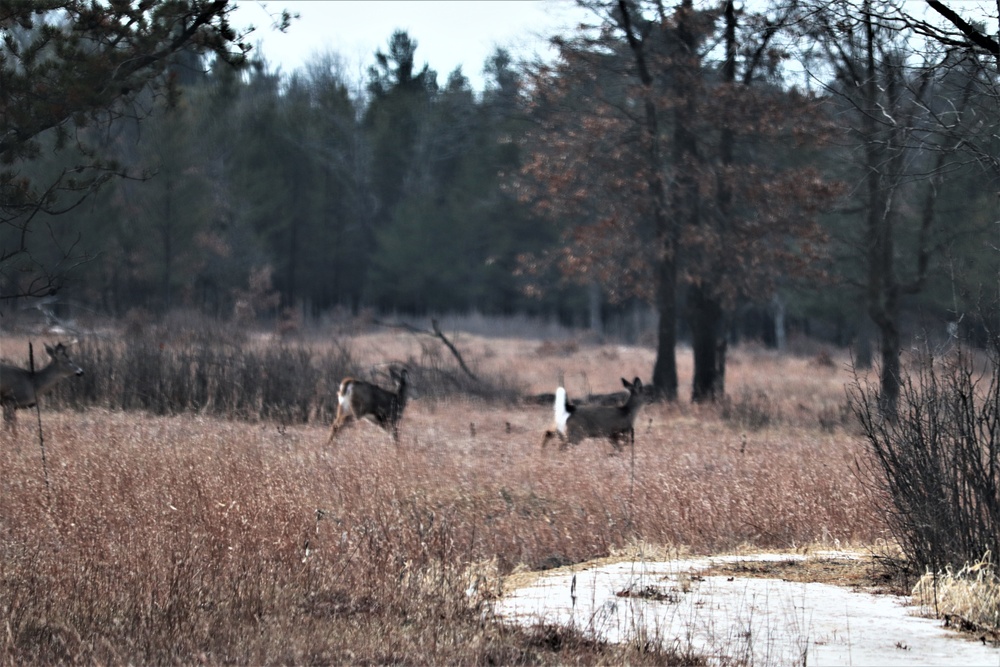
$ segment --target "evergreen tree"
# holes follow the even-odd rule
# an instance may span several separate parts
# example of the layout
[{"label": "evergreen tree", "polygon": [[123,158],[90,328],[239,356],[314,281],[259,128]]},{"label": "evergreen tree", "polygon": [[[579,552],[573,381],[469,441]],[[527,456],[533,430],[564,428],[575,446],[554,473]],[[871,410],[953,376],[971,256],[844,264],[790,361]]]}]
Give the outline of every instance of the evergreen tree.
[{"label": "evergreen tree", "polygon": [[[79,131],[86,126],[104,126],[122,114],[143,113],[149,108],[135,102],[151,87],[168,88],[177,80],[162,76],[177,54],[193,48],[239,64],[248,48],[227,22],[232,7],[227,1],[199,2],[181,0],[167,3],[132,2],[96,3],[67,2],[5,3],[0,9],[0,29],[6,37],[0,45],[0,107],[6,111],[0,118],[0,224],[16,231],[13,244],[0,250],[0,272],[9,276],[13,261],[18,261],[17,272],[32,271],[37,278],[7,285],[16,293],[41,294],[57,287],[61,268],[34,262],[27,232],[42,214],[59,214],[69,211],[121,170],[79,140]],[[41,158],[44,144],[73,157],[73,165],[57,172],[30,169],[30,165]]]}]

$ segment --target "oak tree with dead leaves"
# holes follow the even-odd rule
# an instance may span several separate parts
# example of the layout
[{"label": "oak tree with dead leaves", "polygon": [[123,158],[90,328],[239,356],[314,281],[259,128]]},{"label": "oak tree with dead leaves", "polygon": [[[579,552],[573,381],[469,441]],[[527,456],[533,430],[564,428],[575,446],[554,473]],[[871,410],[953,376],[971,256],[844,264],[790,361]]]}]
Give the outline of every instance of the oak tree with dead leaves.
[{"label": "oak tree with dead leaves", "polygon": [[[612,300],[636,295],[654,302],[661,316],[660,338],[653,383],[663,398],[676,398],[676,365],[673,361],[678,289],[686,289],[686,322],[691,327],[695,366],[692,400],[712,400],[724,394],[726,314],[740,301],[768,299],[782,279],[821,275],[825,236],[817,218],[841,192],[838,185],[824,179],[813,163],[815,142],[830,128],[819,98],[785,87],[777,74],[784,52],[772,45],[780,22],[765,15],[737,12],[731,1],[720,10],[698,10],[687,0],[668,13],[659,3],[588,2],[601,23],[570,38],[555,41],[561,56],[555,65],[537,67],[532,83],[536,127],[525,144],[535,148],[515,184],[522,199],[563,228],[563,244],[556,252],[525,258],[528,269],[554,263],[569,280],[602,282]],[[726,56],[720,63],[711,61],[709,44],[722,29]]]}]

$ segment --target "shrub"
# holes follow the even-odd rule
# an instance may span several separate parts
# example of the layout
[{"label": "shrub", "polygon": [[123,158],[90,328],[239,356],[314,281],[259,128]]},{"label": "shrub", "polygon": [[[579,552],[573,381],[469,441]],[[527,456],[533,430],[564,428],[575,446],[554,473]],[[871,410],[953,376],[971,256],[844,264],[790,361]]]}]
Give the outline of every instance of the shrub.
[{"label": "shrub", "polygon": [[762,391],[753,392],[744,388],[736,399],[727,396],[722,400],[720,417],[724,420],[740,427],[754,431],[762,429],[772,424],[773,420],[773,407],[767,394]]},{"label": "shrub", "polygon": [[[90,406],[121,410],[140,410],[161,416],[191,412],[251,421],[270,420],[285,424],[331,421],[336,413],[336,391],[342,377],[350,375],[393,387],[383,365],[363,371],[348,345],[335,340],[313,345],[294,341],[274,340],[256,344],[245,331],[231,332],[217,324],[205,329],[187,324],[183,327],[150,326],[132,329],[132,334],[120,339],[83,339],[73,350],[72,359],[86,371],[84,376],[59,383],[45,402],[55,405],[80,409]],[[519,395],[514,379],[502,374],[472,376],[459,370],[450,355],[442,353],[440,344],[428,342],[419,357],[412,356],[403,360],[385,360],[408,368],[416,395],[433,400],[461,397],[511,402]]]},{"label": "shrub", "polygon": [[901,378],[901,388],[895,420],[880,413],[877,389],[857,379],[849,389],[852,408],[859,419],[868,447],[868,458],[861,463],[861,470],[873,484],[873,490],[892,501],[886,522],[906,557],[918,568],[939,572],[977,561],[985,553],[999,553],[1000,541],[1000,370],[997,365],[998,356],[995,348],[985,370],[977,371],[971,357],[962,349],[946,360],[935,359],[930,355]]},{"label": "shrub", "polygon": [[194,412],[245,420],[273,420],[282,423],[301,423],[316,420],[329,420],[335,412],[337,382],[355,366],[350,350],[345,346],[330,344],[318,349],[292,344],[272,344],[264,346],[228,342],[228,338],[162,342],[152,335],[138,335],[119,340],[87,339],[74,350],[73,359],[87,371],[83,377],[60,383],[53,392],[51,400],[55,403],[77,408],[93,406],[119,410],[140,410],[160,415]]}]

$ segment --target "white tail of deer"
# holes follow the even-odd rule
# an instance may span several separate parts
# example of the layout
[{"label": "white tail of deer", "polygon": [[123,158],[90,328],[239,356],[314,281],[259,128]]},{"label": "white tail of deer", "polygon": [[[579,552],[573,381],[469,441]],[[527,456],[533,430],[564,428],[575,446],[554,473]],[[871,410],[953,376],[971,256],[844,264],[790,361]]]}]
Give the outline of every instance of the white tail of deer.
[{"label": "white tail of deer", "polygon": [[367,418],[391,433],[394,442],[399,443],[399,426],[407,401],[407,370],[403,369],[398,372],[390,369],[390,374],[397,382],[397,391],[393,393],[374,384],[347,377],[342,380],[338,393],[338,404],[336,420],[332,424],[327,444],[332,443],[340,430],[352,420]]},{"label": "white tail of deer", "polygon": [[545,432],[542,442],[543,448],[552,437],[559,437],[564,447],[567,443],[576,444],[587,438],[607,438],[617,450],[621,449],[623,440],[634,445],[634,421],[643,403],[641,380],[637,376],[631,383],[622,378],[623,385],[629,392],[628,398],[622,406],[575,406],[568,404],[566,390],[562,387],[557,388],[554,407],[555,415],[554,428]]},{"label": "white tail of deer", "polygon": [[66,345],[59,343],[53,346],[46,344],[44,349],[50,357],[50,362],[42,369],[34,372],[15,366],[0,363],[0,405],[2,405],[5,428],[16,432],[16,410],[35,406],[39,396],[48,391],[58,382],[64,378],[75,375],[82,376],[85,372],[69,358]]}]

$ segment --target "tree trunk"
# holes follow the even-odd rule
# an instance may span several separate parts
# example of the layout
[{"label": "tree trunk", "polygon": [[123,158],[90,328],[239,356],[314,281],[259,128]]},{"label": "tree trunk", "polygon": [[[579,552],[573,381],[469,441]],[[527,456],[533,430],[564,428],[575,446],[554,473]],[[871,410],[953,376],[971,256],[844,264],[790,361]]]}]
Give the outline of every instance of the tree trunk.
[{"label": "tree trunk", "polygon": [[[673,82],[673,96],[681,102],[674,109],[673,156],[675,175],[672,192],[672,207],[678,224],[692,229],[711,222],[703,218],[698,173],[703,165],[694,128],[697,117],[698,85],[701,73],[695,34],[690,20],[694,11],[692,0],[684,0],[677,11],[677,29],[681,53],[676,60]],[[712,400],[721,389],[718,371],[725,363],[718,356],[725,351],[717,345],[719,328],[721,321],[721,303],[714,295],[710,275],[700,275],[701,281],[688,289],[687,312],[691,329],[694,354],[694,376],[692,390],[692,401]],[[730,194],[723,181],[719,186],[718,194],[720,207],[728,208]],[[712,273],[695,255],[695,249],[689,249],[691,266],[700,266],[703,272]],[[720,149],[724,160],[726,144],[724,140]]]},{"label": "tree trunk", "polygon": [[692,332],[692,344],[694,359],[694,371],[692,387],[692,402],[701,402],[714,400],[724,395],[725,339],[718,334],[722,328],[722,309],[717,299],[711,297],[701,285],[693,285],[688,292],[688,305],[689,321]]},{"label": "tree trunk", "polygon": [[659,314],[657,338],[658,343],[653,375],[653,385],[662,398],[673,401],[677,398],[678,385],[676,361],[676,266],[672,255],[662,257],[659,268],[657,307]]},{"label": "tree trunk", "polygon": [[856,334],[856,340],[854,346],[854,365],[860,369],[870,369],[872,365],[873,359],[872,340],[873,336],[872,328],[872,321],[870,317],[866,317],[862,314],[860,325]]},{"label": "tree trunk", "polygon": [[779,351],[784,351],[787,346],[787,342],[785,316],[785,308],[784,301],[779,294],[775,293],[772,297],[772,303],[774,338],[775,348]]},{"label": "tree trunk", "polygon": [[[644,96],[645,123],[644,134],[646,153],[648,186],[653,199],[653,218],[661,253],[658,270],[657,303],[659,314],[657,356],[654,364],[653,385],[659,397],[673,402],[677,396],[676,345],[676,270],[675,255],[677,227],[666,214],[667,193],[662,172],[662,159],[659,132],[659,120],[653,94],[653,78],[647,66],[643,42],[633,33],[629,6],[626,0],[618,0],[623,29],[634,57],[639,77],[645,89]],[[690,5],[690,0],[684,0],[686,5]]]},{"label": "tree trunk", "polygon": [[900,353],[901,349],[900,336],[895,317],[890,317],[885,319],[879,327],[880,333],[880,381],[879,408],[882,416],[891,421],[895,421],[898,410],[898,402],[900,391]]},{"label": "tree trunk", "polygon": [[161,295],[163,312],[168,312],[171,307],[172,296],[171,292],[173,261],[172,235],[174,222],[172,218],[173,210],[174,182],[170,170],[165,170],[164,183],[164,200],[163,221],[160,227],[161,237],[162,264],[161,283]]},{"label": "tree trunk", "polygon": [[[692,390],[692,402],[712,401],[724,395],[724,377],[726,346],[723,330],[723,307],[710,273],[702,278],[702,282],[691,287],[689,291],[688,306],[694,356],[694,372]],[[721,128],[718,150],[720,166],[716,173],[716,198],[718,213],[714,221],[700,219],[697,183],[692,181],[688,195],[691,207],[689,223],[695,226],[714,223],[720,236],[725,234],[726,226],[732,207],[732,194],[729,182],[729,168],[733,165],[735,137],[733,129],[727,124]],[[725,35],[726,57],[722,71],[724,83],[731,87],[735,85],[736,39],[736,14],[733,0],[727,0],[725,7]],[[691,77],[691,84],[687,92],[688,99],[694,100],[694,78],[699,75],[698,63],[691,60],[686,63],[686,71],[682,78]],[[698,156],[694,136],[684,138],[691,145],[682,147],[687,160],[697,160]],[[696,45],[689,30],[681,29],[682,42],[694,56]],[[694,111],[693,105],[677,123],[693,123]]]},{"label": "tree trunk", "polygon": [[866,80],[863,87],[865,112],[862,116],[862,126],[865,145],[866,173],[868,273],[867,296],[869,316],[879,331],[880,349],[880,390],[879,407],[883,416],[892,420],[896,416],[900,382],[899,371],[900,336],[898,326],[899,311],[894,262],[895,256],[892,225],[894,214],[892,210],[892,186],[886,182],[885,165],[893,166],[887,154],[886,141],[878,141],[878,130],[875,119],[879,111],[879,87],[876,79],[878,72],[875,61],[875,49],[874,28],[870,14],[866,13]]}]

